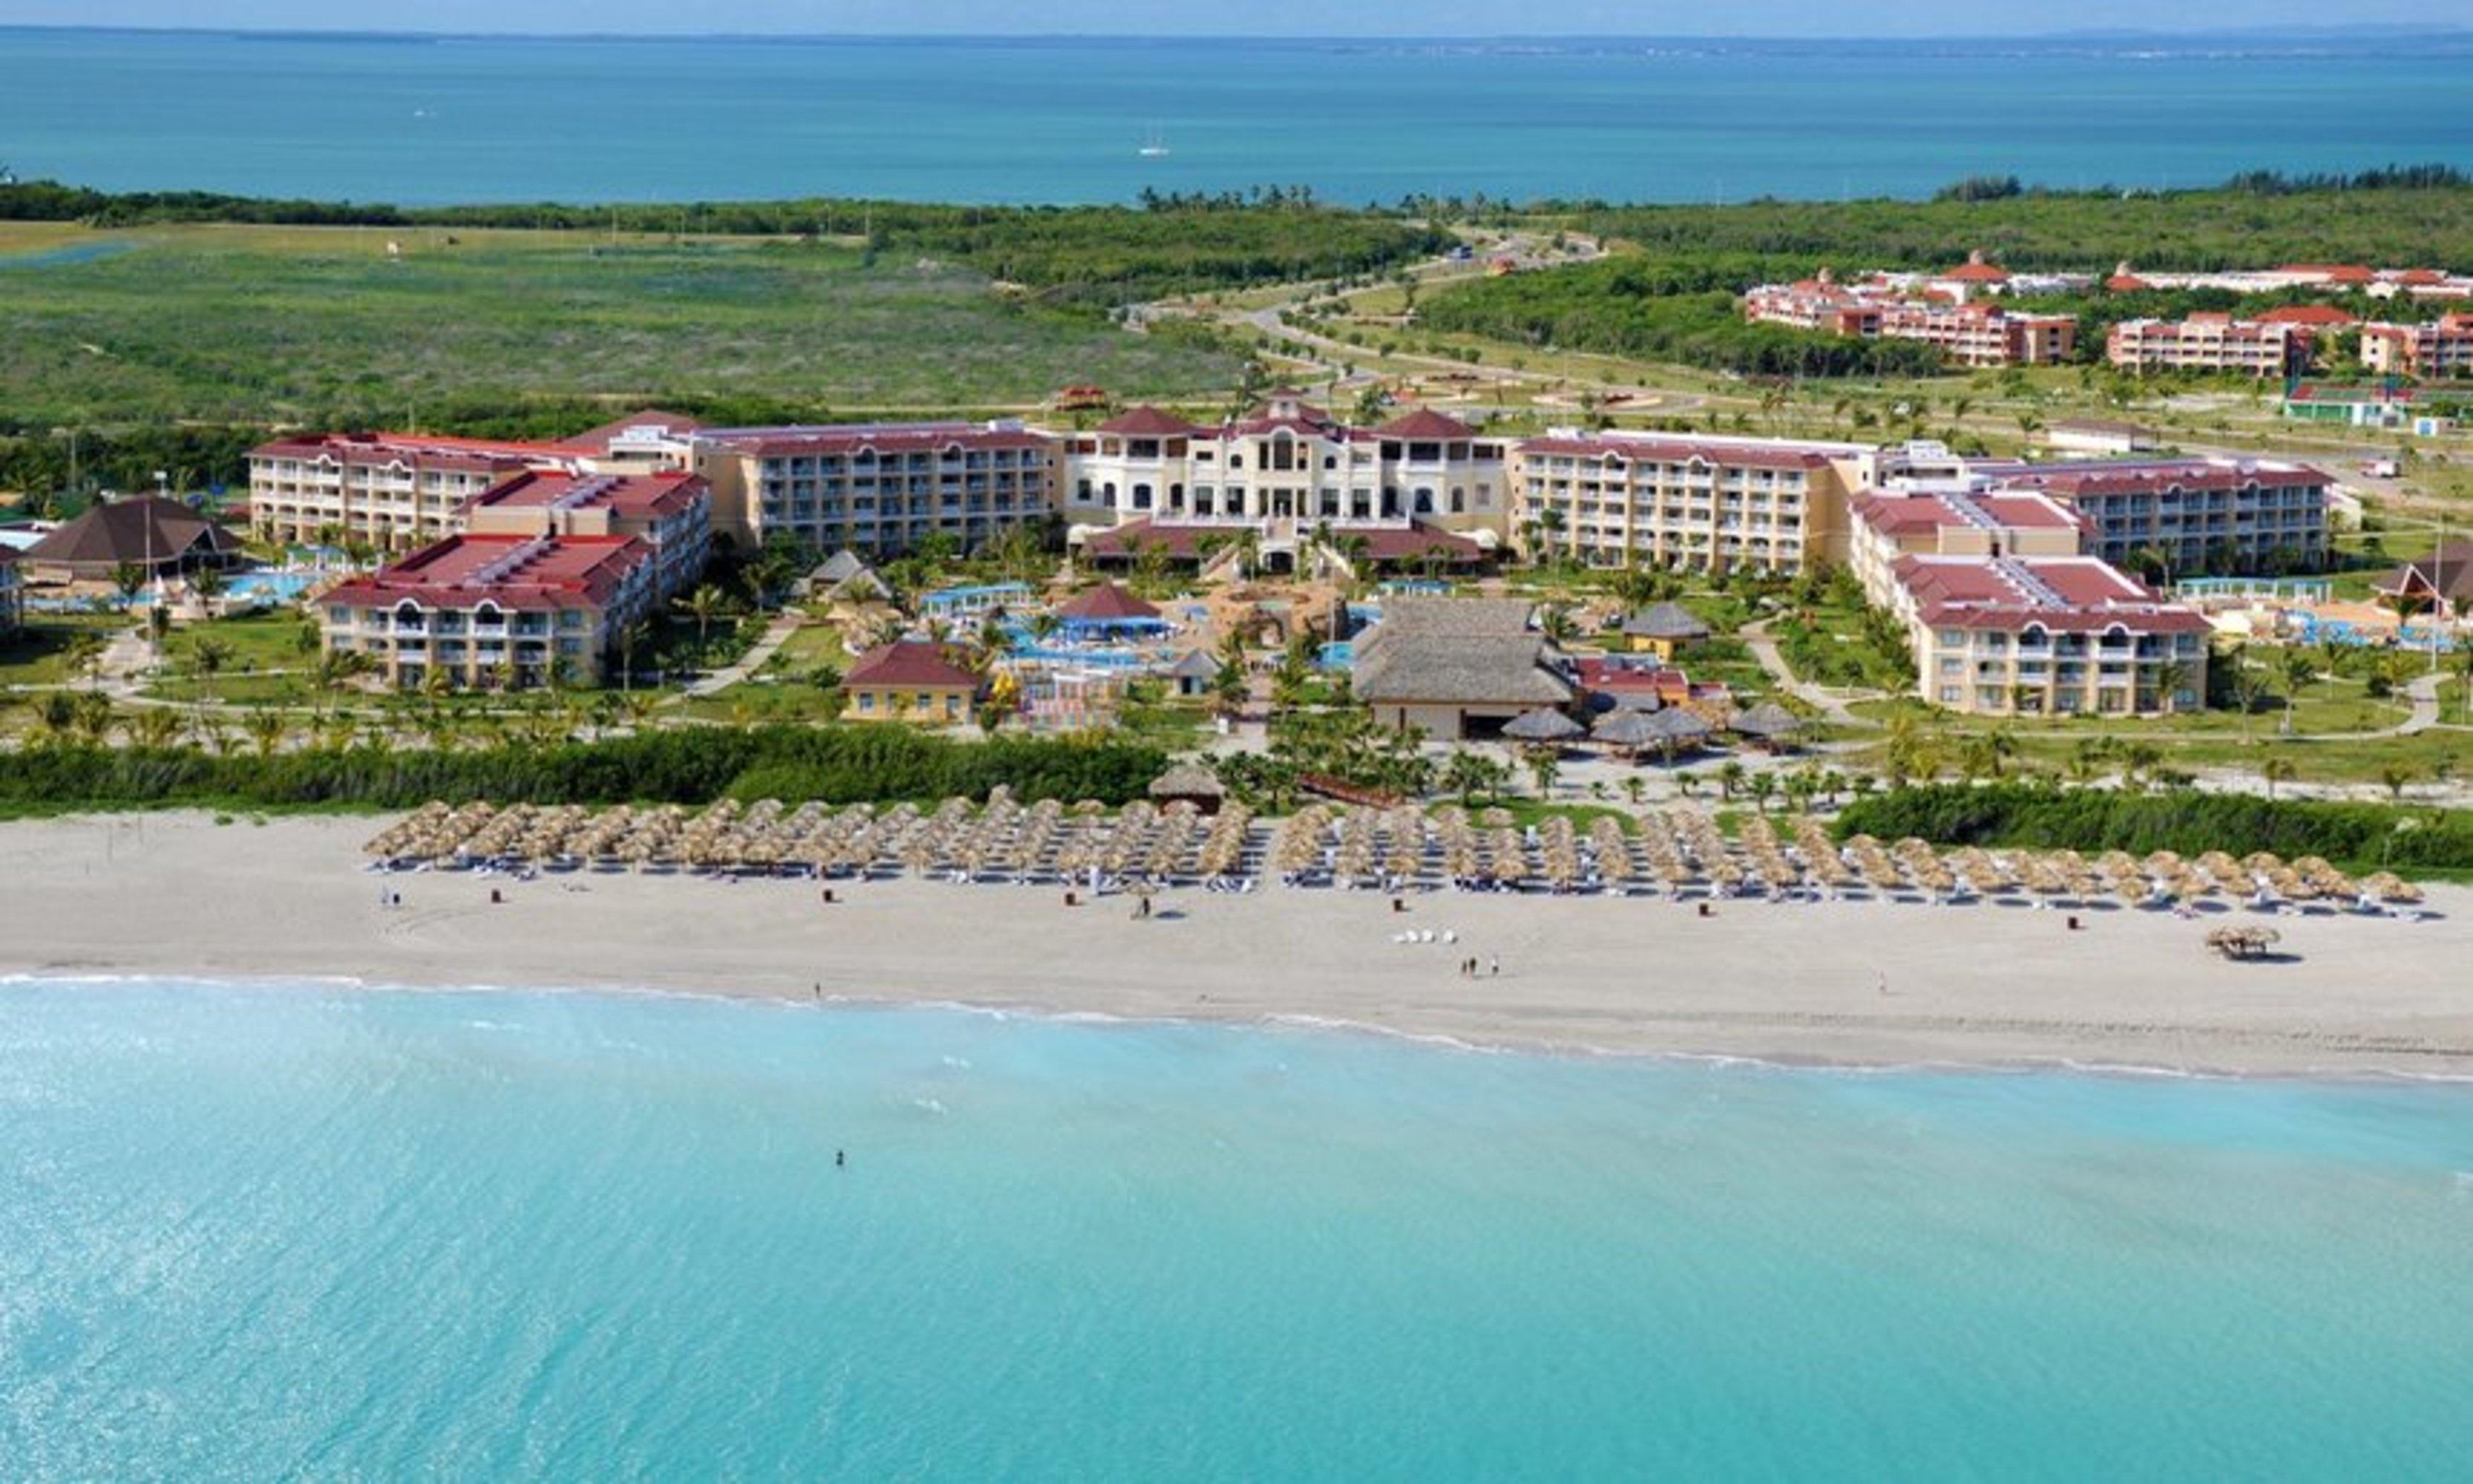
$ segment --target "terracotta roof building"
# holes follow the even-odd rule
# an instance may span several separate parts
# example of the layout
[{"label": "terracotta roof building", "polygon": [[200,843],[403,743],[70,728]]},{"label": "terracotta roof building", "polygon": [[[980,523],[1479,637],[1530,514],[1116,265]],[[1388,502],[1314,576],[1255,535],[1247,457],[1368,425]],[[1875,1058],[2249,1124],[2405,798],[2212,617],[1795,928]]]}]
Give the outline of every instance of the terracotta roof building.
[{"label": "terracotta roof building", "polygon": [[372,574],[340,584],[318,600],[327,651],[362,655],[394,686],[415,689],[439,677],[454,687],[543,684],[563,675],[576,683],[597,683],[622,634],[655,610],[660,600],[653,547],[626,536],[461,535],[434,543]]},{"label": "terracotta roof building", "polygon": [[692,436],[693,467],[711,484],[716,533],[743,548],[755,548],[775,535],[786,536],[810,550],[855,549],[878,558],[912,550],[930,536],[946,536],[967,551],[1013,527],[1044,522],[1055,509],[1056,479],[1054,440],[1015,421],[998,420],[703,429]]},{"label": "terracotta roof building", "polygon": [[240,557],[240,539],[212,518],[179,501],[151,494],[98,502],[52,531],[25,550],[23,557],[28,575],[60,581],[108,581],[122,567],[136,567],[151,577],[170,576],[202,566],[221,566]]},{"label": "terracotta roof building", "polygon": [[844,719],[864,721],[903,721],[932,725],[956,725],[969,719],[970,707],[979,686],[980,676],[951,660],[943,646],[927,640],[903,638],[878,647],[863,655],[843,678]]},{"label": "terracotta roof building", "polygon": [[654,550],[657,585],[663,598],[691,585],[702,573],[711,546],[710,490],[702,476],[682,470],[623,474],[579,474],[525,470],[492,486],[468,502],[463,513],[462,527],[474,535],[569,536],[632,536],[643,540]]}]

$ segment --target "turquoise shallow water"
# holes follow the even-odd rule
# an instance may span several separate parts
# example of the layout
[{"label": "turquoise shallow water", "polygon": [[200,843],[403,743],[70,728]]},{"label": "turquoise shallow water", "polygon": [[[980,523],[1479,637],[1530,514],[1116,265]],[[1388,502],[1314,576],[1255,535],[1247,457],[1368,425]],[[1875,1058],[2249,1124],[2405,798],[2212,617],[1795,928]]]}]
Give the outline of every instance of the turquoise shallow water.
[{"label": "turquoise shallow water", "polygon": [[[1976,172],[2010,173],[2057,186],[2209,184],[2242,169],[2348,170],[2403,159],[2473,164],[2473,37],[2394,36],[2169,42],[1539,42],[966,40],[656,41],[159,35],[0,29],[0,156],[19,173],[115,188],[188,188],[396,203],[760,199],[804,195],[991,202],[1129,201],[1138,193],[1306,183],[1347,204],[1420,193],[1684,201],[1921,194]],[[1154,134],[1169,154],[1141,158]]]},{"label": "turquoise shallow water", "polygon": [[2473,1093],[2467,1086],[2203,1082],[2060,1075],[1841,1072],[1476,1054],[1327,1032],[1004,1019],[975,1015],[503,993],[361,993],[308,986],[0,985],[0,1472],[12,1479],[360,1477],[2313,1479],[2461,1479],[2473,1439]]}]

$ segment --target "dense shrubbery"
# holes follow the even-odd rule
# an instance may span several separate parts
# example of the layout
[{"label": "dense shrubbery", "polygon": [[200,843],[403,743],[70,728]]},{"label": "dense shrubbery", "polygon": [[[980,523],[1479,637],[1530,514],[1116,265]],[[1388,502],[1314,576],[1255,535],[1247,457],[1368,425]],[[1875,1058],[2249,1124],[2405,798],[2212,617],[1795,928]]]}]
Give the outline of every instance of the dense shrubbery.
[{"label": "dense shrubbery", "polygon": [[2473,870],[2473,812],[2365,804],[2268,800],[2182,789],[2146,793],[2007,783],[1983,786],[1942,784],[1904,788],[1854,802],[1838,817],[1839,830],[1891,839],[1911,835],[1939,844],[2097,850],[2120,849],[2140,855],[2163,849],[2193,856],[2217,849],[2241,856],[2261,850],[2291,858],[2317,854],[2348,871]]},{"label": "dense shrubbery", "polygon": [[2449,166],[2425,166],[2368,171],[2347,178],[2289,178],[2254,171],[2215,189],[2160,192],[2006,190],[1960,186],[1932,202],[1874,200],[1837,203],[1760,201],[1721,205],[1624,206],[1549,203],[1529,209],[1573,219],[1582,229],[1629,241],[1660,255],[1766,254],[1789,259],[1796,276],[1825,265],[1841,270],[1946,267],[1978,247],[2009,268],[2102,272],[2124,258],[2145,268],[2197,270],[2265,266],[2293,261],[2345,261],[2461,268],[2473,264],[2473,188]]},{"label": "dense shrubbery", "polygon": [[1935,348],[1911,341],[1845,338],[1742,321],[1735,295],[1765,275],[1763,259],[1731,254],[1720,261],[1691,263],[1624,257],[1564,269],[1481,280],[1434,294],[1420,306],[1421,323],[1429,327],[1521,343],[1684,364],[1745,374],[1809,377],[1919,375],[1937,372],[1942,360]]},{"label": "dense shrubbery", "polygon": [[1270,190],[1240,196],[1147,198],[1142,206],[988,206],[814,199],[778,202],[587,205],[543,203],[413,208],[386,204],[257,199],[201,192],[105,192],[45,180],[0,186],[0,220],[68,220],[104,227],[173,223],[462,227],[778,236],[865,236],[871,249],[885,253],[955,257],[990,275],[1049,291],[1050,298],[1088,304],[1120,304],[1171,293],[1262,281],[1364,274],[1442,249],[1448,236],[1385,215],[1320,207],[1306,191]]},{"label": "dense shrubbery", "polygon": [[182,805],[280,810],[320,807],[408,808],[434,799],[534,803],[706,802],[727,796],[841,802],[983,796],[1001,783],[1022,799],[1130,801],[1164,769],[1164,757],[1154,749],[1097,741],[1002,738],[976,744],[883,726],[832,728],[677,729],[630,737],[548,747],[502,746],[480,751],[317,750],[271,756],[218,755],[192,749],[158,750],[49,746],[15,753],[0,772],[0,813]]}]

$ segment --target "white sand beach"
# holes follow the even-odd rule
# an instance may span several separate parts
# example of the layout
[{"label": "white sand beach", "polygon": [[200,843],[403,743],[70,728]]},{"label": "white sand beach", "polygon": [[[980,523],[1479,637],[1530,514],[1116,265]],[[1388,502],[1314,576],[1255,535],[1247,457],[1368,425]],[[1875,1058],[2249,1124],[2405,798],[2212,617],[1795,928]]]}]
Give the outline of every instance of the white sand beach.
[{"label": "white sand beach", "polygon": [[[2070,932],[2065,912],[2020,905],[1728,901],[1702,919],[1692,905],[1643,898],[1438,893],[1411,896],[1405,915],[1378,893],[1265,888],[1245,897],[1188,890],[1162,895],[1145,922],[1118,896],[1068,908],[1056,888],[902,880],[833,884],[839,903],[824,904],[819,882],[581,873],[520,881],[446,873],[367,874],[360,847],[383,821],[318,818],[228,823],[192,812],[0,824],[0,974],[349,977],[379,985],[648,989],[745,996],[903,1001],[1236,1021],[1328,1020],[1494,1046],[1706,1054],[1847,1064],[2055,1063],[2235,1072],[2473,1076],[2473,888],[2436,888],[2419,922],[2329,913],[2272,918],[2095,908]],[[2282,932],[2281,956],[2230,964],[2201,945],[2210,926],[2263,922]],[[1431,944],[1394,942],[1406,929],[1435,931]]]}]

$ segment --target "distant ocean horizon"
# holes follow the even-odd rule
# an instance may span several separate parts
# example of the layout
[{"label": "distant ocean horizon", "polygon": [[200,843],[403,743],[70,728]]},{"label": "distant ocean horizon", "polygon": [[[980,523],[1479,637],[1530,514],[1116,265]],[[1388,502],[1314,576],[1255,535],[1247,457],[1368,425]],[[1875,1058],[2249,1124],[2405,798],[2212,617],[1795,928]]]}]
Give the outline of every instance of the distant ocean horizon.
[{"label": "distant ocean horizon", "polygon": [[1691,37],[1188,38],[803,36],[572,37],[0,28],[0,159],[17,175],[119,190],[187,190],[399,203],[765,200],[813,196],[1001,203],[1130,203],[1141,194],[1307,185],[1336,204],[1390,203],[1413,195],[1662,202],[1920,197],[1967,175],[2005,175],[2057,188],[2209,185],[2246,169],[2330,173],[2432,160],[2473,166],[2473,32],[2385,29],[2318,37],[2290,33],[1799,41]]},{"label": "distant ocean horizon", "polygon": [[1678,1060],[1481,1054],[1340,1032],[514,990],[397,992],[304,983],[0,981],[0,1455],[9,1478],[1329,1478],[2455,1479],[2473,1445],[2473,1086],[2396,1081],[2244,1081],[1932,1069],[1858,1072]]}]

